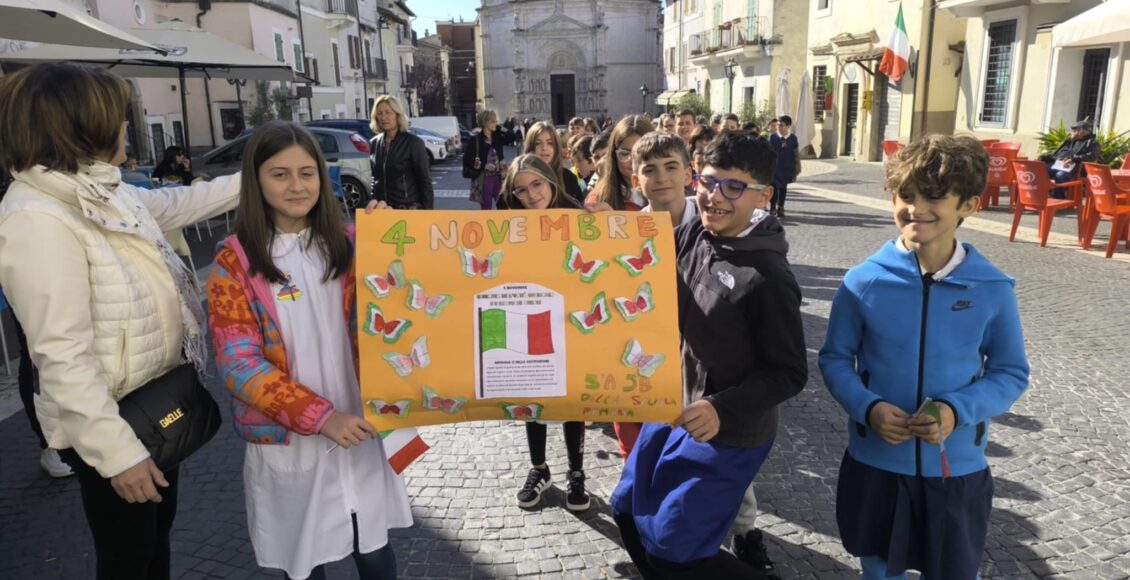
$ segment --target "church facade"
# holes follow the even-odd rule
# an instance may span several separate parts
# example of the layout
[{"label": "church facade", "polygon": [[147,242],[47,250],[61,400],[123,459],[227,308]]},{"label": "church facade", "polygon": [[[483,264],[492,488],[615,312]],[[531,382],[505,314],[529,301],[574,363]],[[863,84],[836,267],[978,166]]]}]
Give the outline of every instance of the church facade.
[{"label": "church facade", "polygon": [[607,115],[612,117],[654,109],[655,94],[662,90],[660,42],[660,4],[658,0],[484,0],[478,11],[482,51],[481,58],[483,107],[494,109],[503,118],[511,116],[552,121],[564,125],[572,116],[595,117]]}]

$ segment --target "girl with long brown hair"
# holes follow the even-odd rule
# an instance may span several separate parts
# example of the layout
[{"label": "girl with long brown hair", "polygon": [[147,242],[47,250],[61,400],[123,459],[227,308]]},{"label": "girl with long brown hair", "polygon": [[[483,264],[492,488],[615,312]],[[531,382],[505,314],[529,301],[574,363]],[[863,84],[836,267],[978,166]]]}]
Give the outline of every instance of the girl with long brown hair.
[{"label": "girl with long brown hair", "polygon": [[582,187],[577,181],[576,177],[567,172],[564,166],[563,147],[552,124],[545,122],[538,122],[528,131],[523,150],[523,154],[535,154],[550,166],[550,167],[559,177],[564,186],[564,192],[579,203],[584,197]]},{"label": "girl with long brown hair", "polygon": [[209,311],[218,371],[233,394],[233,418],[238,433],[247,441],[243,472],[250,536],[259,565],[284,570],[288,578],[325,578],[323,564],[352,555],[362,580],[395,579],[396,567],[388,530],[413,525],[405,483],[391,468],[376,428],[364,420],[358,380],[352,226],[346,226],[331,190],[326,163],[309,131],[291,122],[274,121],[257,128],[244,155],[243,184],[235,235],[226,239],[208,281]]},{"label": "girl with long brown hair", "polygon": [[585,205],[594,209],[609,209],[617,211],[638,211],[647,204],[646,200],[641,193],[632,189],[630,177],[632,173],[631,151],[636,141],[645,134],[655,131],[655,126],[643,115],[626,115],[616,124],[611,135],[607,154],[597,171],[602,177],[585,200]]}]

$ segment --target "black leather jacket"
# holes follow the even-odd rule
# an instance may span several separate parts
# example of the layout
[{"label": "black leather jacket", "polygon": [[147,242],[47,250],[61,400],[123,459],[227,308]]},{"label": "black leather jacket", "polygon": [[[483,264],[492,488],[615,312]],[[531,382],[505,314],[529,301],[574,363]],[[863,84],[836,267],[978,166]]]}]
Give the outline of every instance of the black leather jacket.
[{"label": "black leather jacket", "polygon": [[372,199],[384,202],[397,209],[409,208],[430,209],[434,208],[434,197],[433,186],[430,174],[430,164],[426,147],[420,138],[410,133],[398,132],[387,148],[384,142],[384,134],[378,134],[370,141],[370,157],[372,172]]}]

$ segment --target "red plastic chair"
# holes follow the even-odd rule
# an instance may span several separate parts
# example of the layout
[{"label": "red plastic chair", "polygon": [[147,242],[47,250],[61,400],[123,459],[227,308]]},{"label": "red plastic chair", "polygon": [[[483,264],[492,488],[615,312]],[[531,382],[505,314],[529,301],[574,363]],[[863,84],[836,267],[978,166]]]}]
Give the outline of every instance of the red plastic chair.
[{"label": "red plastic chair", "polygon": [[1130,170],[1130,153],[1128,153],[1124,158],[1121,167],[1121,169],[1126,170]]},{"label": "red plastic chair", "polygon": [[989,159],[988,176],[985,189],[981,196],[981,210],[987,209],[991,201],[992,205],[999,205],[999,195],[1001,187],[1007,187],[1009,192],[1009,207],[1014,209],[1016,192],[1016,178],[1012,162],[1016,160],[1017,151],[1012,149],[992,147],[988,149]]},{"label": "red plastic chair", "polygon": [[980,141],[985,148],[987,149],[995,144],[1001,141],[997,139],[984,139]]},{"label": "red plastic chair", "polygon": [[1130,191],[1118,188],[1108,166],[1101,164],[1083,163],[1089,184],[1089,193],[1088,211],[1085,230],[1083,234],[1083,248],[1089,250],[1099,223],[1104,218],[1111,220],[1112,225],[1105,258],[1111,258],[1119,240],[1126,239],[1126,247],[1130,249]]},{"label": "red plastic chair", "polygon": [[886,140],[881,142],[884,154],[887,158],[890,158],[905,146],[901,143],[894,140]]},{"label": "red plastic chair", "polygon": [[[1013,241],[1024,211],[1036,211],[1039,215],[1038,228],[1041,248],[1046,245],[1055,213],[1061,210],[1076,207],[1076,199],[1061,199],[1048,198],[1052,187],[1063,187],[1075,190],[1075,198],[1081,200],[1082,181],[1053,184],[1047,173],[1047,168],[1043,163],[1036,161],[1013,161],[1018,193],[1009,241]],[[1076,215],[1081,239],[1083,226],[1081,211]]]},{"label": "red plastic chair", "polygon": [[1017,142],[999,142],[989,145],[988,147],[990,150],[995,149],[1004,149],[1016,151],[1018,152],[1021,147],[1021,143]]}]

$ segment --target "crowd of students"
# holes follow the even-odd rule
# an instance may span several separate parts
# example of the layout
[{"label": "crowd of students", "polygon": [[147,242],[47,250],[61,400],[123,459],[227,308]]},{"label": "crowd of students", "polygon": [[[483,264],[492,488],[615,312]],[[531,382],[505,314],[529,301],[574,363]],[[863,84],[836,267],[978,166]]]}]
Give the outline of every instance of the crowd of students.
[{"label": "crowd of students", "polygon": [[[394,579],[397,567],[387,531],[413,524],[405,483],[389,466],[375,429],[363,419],[357,376],[357,320],[352,227],[343,218],[330,188],[326,162],[307,130],[281,120],[259,127],[249,142],[241,174],[186,188],[143,191],[120,182],[128,86],[102,69],[61,64],[32,67],[0,79],[0,162],[13,173],[14,183],[0,204],[0,280],[25,328],[31,357],[41,374],[35,403],[46,440],[79,475],[83,504],[95,541],[99,578],[168,578],[169,533],[176,508],[176,470],[161,472],[116,412],[115,401],[186,358],[203,369],[199,343],[209,325],[221,380],[229,388],[236,429],[246,441],[243,476],[251,539],[259,565],[283,570],[289,578],[323,578],[325,564],[352,555],[362,579]],[[497,208],[668,211],[675,231],[679,327],[686,406],[674,424],[616,424],[625,469],[609,503],[627,553],[646,579],[775,578],[756,520],[754,480],[775,444],[780,407],[809,381],[799,283],[791,268],[783,216],[787,184],[796,178],[796,141],[784,116],[767,138],[724,117],[712,128],[684,110],[672,117],[625,116],[604,133],[584,121],[569,124],[565,142],[550,123],[531,124],[518,157],[506,161],[491,135],[498,119],[489,111],[478,117],[483,130],[463,162]],[[976,211],[987,174],[988,154],[973,138],[933,135],[911,143],[887,162],[886,179],[897,236],[848,273],[835,295],[819,363],[827,389],[846,411],[849,439],[839,474],[835,513],[845,548],[860,559],[864,578],[904,577],[912,569],[931,579],[976,579],[985,546],[993,489],[985,454],[990,417],[1006,411],[1028,386],[1028,371],[1013,281],[955,234],[964,219]],[[224,242],[208,280],[208,319],[159,230],[179,227],[238,205],[234,234]],[[536,507],[551,479],[545,456],[546,425],[526,423],[531,466],[516,502]],[[588,509],[583,462],[584,424],[566,422],[568,510]],[[405,125],[394,97],[380,97],[372,113],[374,131],[395,133]],[[52,131],[29,141],[30,120],[45,120]],[[364,211],[397,209],[386,199],[373,199]],[[81,129],[82,141],[60,127]]]}]

